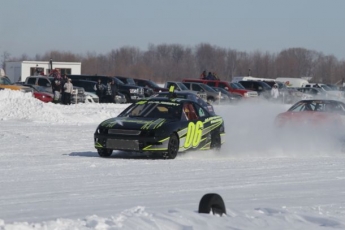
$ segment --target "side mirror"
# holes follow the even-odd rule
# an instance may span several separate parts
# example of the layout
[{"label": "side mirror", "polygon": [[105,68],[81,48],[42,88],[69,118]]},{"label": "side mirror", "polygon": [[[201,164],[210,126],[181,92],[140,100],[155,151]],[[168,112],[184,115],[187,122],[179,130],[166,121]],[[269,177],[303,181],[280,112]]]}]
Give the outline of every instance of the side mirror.
[{"label": "side mirror", "polygon": [[259,85],[258,90],[262,91],[263,88],[260,86]]},{"label": "side mirror", "polygon": [[227,87],[224,88],[225,90],[229,90],[229,88]]},{"label": "side mirror", "polygon": [[46,84],[47,87],[51,87],[51,84],[49,83]]}]

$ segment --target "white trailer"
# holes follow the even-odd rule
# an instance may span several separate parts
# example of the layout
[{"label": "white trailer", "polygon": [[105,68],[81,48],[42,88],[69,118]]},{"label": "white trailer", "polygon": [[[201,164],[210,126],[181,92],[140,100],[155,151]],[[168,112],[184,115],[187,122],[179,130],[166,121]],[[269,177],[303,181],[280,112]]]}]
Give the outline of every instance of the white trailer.
[{"label": "white trailer", "polygon": [[[5,71],[8,78],[13,82],[24,82],[27,77],[35,75],[39,73],[43,75],[49,75],[51,68],[50,62],[48,61],[9,61],[5,63]],[[53,69],[59,69],[61,74],[70,74],[81,75],[81,62],[52,62]]]}]

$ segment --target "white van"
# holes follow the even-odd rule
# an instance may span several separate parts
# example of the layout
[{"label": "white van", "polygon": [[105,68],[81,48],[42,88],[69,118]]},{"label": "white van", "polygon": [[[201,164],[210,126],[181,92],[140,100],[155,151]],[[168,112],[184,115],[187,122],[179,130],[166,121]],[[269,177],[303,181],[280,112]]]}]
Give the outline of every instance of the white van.
[{"label": "white van", "polygon": [[307,84],[310,83],[306,80],[301,78],[290,78],[278,77],[280,78],[276,78],[276,82],[277,81],[284,83],[288,87],[303,87]]}]

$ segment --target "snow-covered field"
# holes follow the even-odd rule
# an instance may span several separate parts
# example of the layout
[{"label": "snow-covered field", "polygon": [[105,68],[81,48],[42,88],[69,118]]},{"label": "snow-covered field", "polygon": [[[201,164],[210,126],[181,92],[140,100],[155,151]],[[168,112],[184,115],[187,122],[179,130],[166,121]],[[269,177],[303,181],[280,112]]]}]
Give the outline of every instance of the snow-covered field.
[{"label": "snow-covered field", "polygon": [[[52,104],[45,104],[23,93],[5,90],[0,93],[0,229],[171,229],[189,230],[194,229],[275,229],[345,229],[345,157],[340,151],[339,146],[331,141],[321,145],[319,137],[313,133],[301,135],[298,132],[283,140],[273,127],[273,119],[279,113],[285,111],[290,106],[260,102],[239,104],[235,106],[215,105],[215,111],[224,117],[226,128],[226,141],[220,152],[204,151],[192,152],[179,155],[175,160],[153,160],[135,156],[124,158],[115,155],[108,159],[99,158],[93,144],[93,133],[100,122],[119,113],[128,105],[105,104],[81,104],[68,106]],[[201,197],[207,193],[217,193],[223,197],[228,214],[221,217],[208,214],[198,214],[198,207]]]}]

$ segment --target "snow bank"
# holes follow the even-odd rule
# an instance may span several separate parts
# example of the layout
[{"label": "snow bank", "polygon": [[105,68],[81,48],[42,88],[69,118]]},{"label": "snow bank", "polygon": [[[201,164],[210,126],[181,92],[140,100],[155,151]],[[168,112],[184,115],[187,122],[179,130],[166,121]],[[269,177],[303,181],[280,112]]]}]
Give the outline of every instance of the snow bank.
[{"label": "snow bank", "polygon": [[128,104],[79,104],[65,105],[50,103],[45,103],[35,98],[29,93],[24,93],[19,91],[9,90],[2,90],[0,93],[0,120],[29,120],[37,122],[45,122],[53,124],[58,123],[58,124],[65,123],[70,124],[93,123],[98,123],[110,117],[117,116],[122,110],[128,106]]}]

